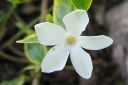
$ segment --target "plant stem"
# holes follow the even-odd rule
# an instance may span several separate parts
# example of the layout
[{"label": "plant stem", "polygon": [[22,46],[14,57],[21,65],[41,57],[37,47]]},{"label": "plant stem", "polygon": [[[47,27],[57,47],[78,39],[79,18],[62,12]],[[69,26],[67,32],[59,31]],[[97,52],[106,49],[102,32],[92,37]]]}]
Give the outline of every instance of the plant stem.
[{"label": "plant stem", "polygon": [[13,61],[17,63],[21,63],[26,64],[30,62],[25,59],[19,59],[17,56],[17,58],[7,54],[2,51],[0,51],[0,55],[1,57],[6,59],[9,60]]},{"label": "plant stem", "polygon": [[48,0],[42,0],[41,9],[40,21],[43,22],[45,19],[46,13],[47,15],[48,4]]},{"label": "plant stem", "polygon": [[40,73],[40,68],[36,68],[38,69],[35,69],[35,74],[34,78],[32,82],[32,85],[39,85],[40,76],[41,72]]},{"label": "plant stem", "polygon": [[2,47],[3,48],[7,47],[8,46],[14,42],[19,36],[23,34],[23,33],[24,32],[20,31],[11,38],[7,41],[5,41],[7,42],[3,44]]},{"label": "plant stem", "polygon": [[4,25],[5,26],[7,22],[10,18],[17,6],[13,6],[9,11],[4,17],[1,23],[0,24],[0,31],[4,29]]},{"label": "plant stem", "polygon": [[9,45],[8,48],[14,52],[16,54],[22,57],[25,57],[25,54],[14,47],[15,46]]}]

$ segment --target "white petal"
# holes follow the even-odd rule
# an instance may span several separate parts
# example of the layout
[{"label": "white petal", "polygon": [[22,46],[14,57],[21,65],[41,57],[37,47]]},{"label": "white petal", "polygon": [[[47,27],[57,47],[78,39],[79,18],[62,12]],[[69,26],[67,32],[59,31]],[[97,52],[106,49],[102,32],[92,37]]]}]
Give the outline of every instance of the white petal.
[{"label": "white petal", "polygon": [[71,50],[71,59],[72,63],[75,68],[76,72],[82,77],[86,79],[90,78],[91,76],[92,70],[93,68],[91,59],[90,55],[86,52],[80,47],[75,47],[75,48]]},{"label": "white petal", "polygon": [[109,46],[113,43],[113,40],[109,37],[102,35],[98,35],[100,36],[81,36],[80,38],[81,46],[86,49],[93,50],[99,50],[105,48]]},{"label": "white petal", "polygon": [[51,45],[60,44],[64,39],[63,40],[65,33],[65,32],[63,28],[55,24],[54,24],[47,22],[43,22],[45,23],[40,23],[36,25],[35,24],[35,29],[39,42],[44,45]]},{"label": "white petal", "polygon": [[84,31],[89,21],[89,19],[86,11],[84,10],[76,10],[64,16],[63,21],[66,27],[67,31],[76,35],[80,35],[82,32],[83,31]]},{"label": "white petal", "polygon": [[46,55],[43,60],[41,64],[42,70],[42,72],[50,73],[51,72],[62,70],[64,67],[68,58],[69,52],[70,52],[69,49],[68,49],[61,45],[56,45],[58,46],[55,46],[52,48],[50,50]]},{"label": "white petal", "polygon": [[113,43],[113,40],[109,37],[102,35],[98,35],[100,36],[82,36],[80,37],[81,41],[79,42],[81,42],[81,46],[86,49],[93,50],[99,50],[105,48],[109,46]]}]

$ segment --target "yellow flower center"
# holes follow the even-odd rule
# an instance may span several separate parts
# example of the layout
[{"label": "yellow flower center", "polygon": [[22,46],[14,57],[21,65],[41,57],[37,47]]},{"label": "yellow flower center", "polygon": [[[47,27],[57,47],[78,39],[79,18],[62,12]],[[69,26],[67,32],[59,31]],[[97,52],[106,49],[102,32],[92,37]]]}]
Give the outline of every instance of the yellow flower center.
[{"label": "yellow flower center", "polygon": [[70,35],[70,37],[69,35],[66,39],[66,44],[71,45],[75,43],[76,42],[76,38],[75,37]]}]

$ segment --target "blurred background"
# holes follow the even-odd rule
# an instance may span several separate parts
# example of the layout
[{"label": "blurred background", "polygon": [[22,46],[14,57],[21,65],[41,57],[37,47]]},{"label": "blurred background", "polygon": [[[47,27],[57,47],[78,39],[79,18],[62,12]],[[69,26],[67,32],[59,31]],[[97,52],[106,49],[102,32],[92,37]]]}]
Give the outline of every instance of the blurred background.
[{"label": "blurred background", "polygon": [[[33,26],[37,23],[44,21],[54,22],[53,21],[52,17],[53,19],[52,13],[53,15],[53,10],[54,0],[0,0],[0,85],[128,85],[128,0],[93,0],[92,4],[89,9],[88,12],[90,20],[90,21],[87,27],[87,31],[83,32],[82,36],[83,35],[101,35],[99,34],[110,36],[112,37],[114,41],[113,45],[109,47],[102,50],[95,51],[85,50],[90,53],[93,63],[94,68],[93,71],[92,76],[91,78],[87,80],[80,77],[75,71],[69,59],[66,66],[63,71],[48,74],[42,73],[40,69],[40,63],[42,60],[45,54],[46,50],[46,48],[37,43],[23,44],[16,43],[16,41],[24,38],[29,35],[31,35],[35,33],[34,28]],[[66,7],[66,5],[63,6]]]}]

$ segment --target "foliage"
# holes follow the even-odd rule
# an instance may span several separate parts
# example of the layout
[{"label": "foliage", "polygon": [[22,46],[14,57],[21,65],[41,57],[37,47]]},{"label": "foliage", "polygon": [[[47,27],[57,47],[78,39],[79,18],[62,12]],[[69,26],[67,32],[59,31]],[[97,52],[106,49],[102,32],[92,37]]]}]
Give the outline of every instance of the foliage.
[{"label": "foliage", "polygon": [[73,4],[72,1],[73,0],[54,0],[53,14],[53,19],[54,23],[58,24],[62,26],[64,26],[63,21],[62,20],[65,15],[70,12],[74,10],[75,9]]},{"label": "foliage", "polygon": [[89,9],[92,2],[92,0],[72,0],[74,5],[79,9],[83,9],[88,10]]},{"label": "foliage", "polygon": [[65,15],[70,12],[76,9],[81,9],[88,10],[92,2],[92,0],[54,0],[53,15],[53,19],[54,23],[58,24],[64,27],[63,21],[62,20]]},{"label": "foliage", "polygon": [[47,48],[44,46],[37,43],[28,43],[24,44],[25,53],[29,61],[35,64],[41,65],[40,64],[43,59],[43,58],[45,55],[47,51]]},{"label": "foliage", "polygon": [[23,85],[25,81],[25,76],[23,75],[20,76],[12,80],[7,81],[7,80],[2,82],[0,85]]},{"label": "foliage", "polygon": [[[27,23],[23,20],[22,19],[15,22],[15,28],[17,28],[18,32],[13,36],[9,39],[7,43],[5,43],[5,46],[9,45],[7,44],[13,44],[11,43],[16,41],[14,40],[24,35],[25,35],[24,39],[18,40],[17,39],[16,43],[24,43],[24,49],[25,55],[29,62],[26,63],[29,63],[27,67],[22,69],[25,71],[30,70],[32,69],[37,70],[37,66],[38,67],[40,67],[41,62],[43,59],[47,51],[48,47],[46,47],[38,43],[38,40],[36,35],[33,29],[33,25],[38,22],[39,22],[39,18],[37,15],[35,19],[34,19],[29,23]],[[54,0],[53,9],[53,15],[49,12],[46,14],[45,21],[52,22],[60,25],[64,27],[63,21],[62,20],[65,15],[70,12],[77,9],[81,9],[88,10],[92,2],[92,0]],[[27,4],[27,3],[32,1],[30,0],[7,0],[11,6],[8,7],[11,7],[7,10],[6,14],[4,11],[1,15],[1,12],[0,15],[3,17],[0,17],[0,32],[4,32],[5,28],[6,30],[6,25],[11,17],[13,16],[11,15],[16,15],[17,17],[16,13],[14,13],[18,6],[22,4]],[[23,85],[26,79],[24,75],[21,75],[12,80],[7,80],[1,83],[0,85]],[[16,52],[19,53],[20,55],[20,52]],[[4,46],[2,47],[3,49],[4,47]],[[45,9],[48,10],[50,9]],[[18,18],[19,20],[19,15]],[[38,68],[39,69],[41,68]]]},{"label": "foliage", "polygon": [[37,39],[37,38],[36,34],[31,34],[33,35],[30,35],[21,40],[16,41],[16,43],[39,43]]}]

